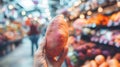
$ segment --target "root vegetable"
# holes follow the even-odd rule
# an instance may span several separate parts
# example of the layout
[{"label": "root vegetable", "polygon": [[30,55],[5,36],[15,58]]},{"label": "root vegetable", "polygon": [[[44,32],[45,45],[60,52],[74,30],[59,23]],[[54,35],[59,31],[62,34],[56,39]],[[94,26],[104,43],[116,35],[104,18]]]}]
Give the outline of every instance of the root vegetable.
[{"label": "root vegetable", "polygon": [[97,65],[96,61],[92,60],[91,63],[90,61],[91,67],[97,67]]},{"label": "root vegetable", "polygon": [[63,47],[64,49],[67,45],[68,35],[68,28],[67,23],[64,18],[64,16],[60,15],[58,16],[56,16],[51,22],[47,29],[45,37],[46,37],[46,40],[47,42],[45,47],[47,56],[50,57],[54,57],[58,56],[62,53]]},{"label": "root vegetable", "polygon": [[105,57],[102,55],[98,55],[95,57],[95,60],[99,66],[101,64],[104,62],[105,62]]},{"label": "root vegetable", "polygon": [[107,62],[103,62],[99,67],[109,67],[108,63]]},{"label": "root vegetable", "polygon": [[119,63],[118,60],[114,59],[112,59],[108,61],[109,67],[119,67]]}]

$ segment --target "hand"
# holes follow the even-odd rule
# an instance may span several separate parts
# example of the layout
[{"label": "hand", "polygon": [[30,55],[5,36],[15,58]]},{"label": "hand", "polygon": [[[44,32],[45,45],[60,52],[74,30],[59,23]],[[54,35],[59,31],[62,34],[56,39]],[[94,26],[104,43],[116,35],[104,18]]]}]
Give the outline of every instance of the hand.
[{"label": "hand", "polygon": [[67,54],[68,50],[68,48],[66,47],[64,48],[62,53],[61,54],[58,59],[54,58],[49,58],[47,57],[45,52],[45,48],[44,48],[46,43],[46,39],[44,38],[39,47],[35,54],[34,61],[34,67],[61,67],[62,64]]},{"label": "hand", "polygon": [[[68,51],[68,48],[65,47],[62,52],[58,59],[54,58],[48,58],[47,56],[47,62],[49,67],[57,67],[61,67],[61,66],[65,59]],[[49,65],[50,65],[51,66],[49,66]]]}]

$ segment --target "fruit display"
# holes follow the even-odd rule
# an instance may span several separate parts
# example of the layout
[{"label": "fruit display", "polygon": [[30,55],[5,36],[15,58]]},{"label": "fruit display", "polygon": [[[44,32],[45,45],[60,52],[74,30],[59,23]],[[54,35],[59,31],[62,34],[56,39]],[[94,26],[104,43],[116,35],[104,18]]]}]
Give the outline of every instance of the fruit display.
[{"label": "fruit display", "polygon": [[109,18],[107,16],[100,14],[98,14],[94,16],[87,20],[88,22],[86,23],[90,24],[95,23],[93,24],[100,25],[105,25],[105,27],[108,23]]},{"label": "fruit display", "polygon": [[[76,1],[76,3],[73,3],[73,6],[69,7],[68,10],[69,15],[65,17],[69,18],[68,19],[68,21],[72,22],[72,24],[70,23],[72,27],[72,33],[72,35],[70,31],[70,35],[68,39],[68,44],[70,44],[70,50],[72,52],[67,54],[69,55],[70,53],[69,64],[72,63],[73,67],[120,67],[119,65],[120,63],[118,63],[120,55],[120,30],[119,32],[120,26],[120,9],[118,5],[115,5],[120,2],[116,0],[99,1],[101,0],[89,0],[87,1]],[[75,10],[78,10],[78,12],[75,12]],[[76,5],[77,2],[77,7]],[[73,54],[72,56],[70,55]],[[72,51],[73,49],[73,53]]]},{"label": "fruit display", "polygon": [[4,33],[0,33],[0,46],[4,44],[2,43],[5,43],[8,39],[2,34]]},{"label": "fruit display", "polygon": [[[119,49],[114,48],[116,47],[108,46],[106,48],[106,45],[101,45],[97,43],[88,42],[84,40],[81,40],[77,41],[76,38],[77,37],[71,36],[69,37],[71,41],[69,41],[73,48],[75,53],[73,54],[76,56],[77,60],[77,64],[75,63],[77,66],[74,67],[77,67],[82,65],[88,60],[93,60],[91,61],[89,62],[93,64],[92,65],[96,66],[96,64],[97,62],[97,65],[103,63],[101,66],[105,65],[107,64],[102,62],[104,62],[106,58],[110,56],[116,58],[119,62],[120,60],[118,57],[120,57],[120,56],[119,52],[120,54]],[[95,59],[95,62],[94,60],[91,59]],[[88,63],[87,65],[89,65]]]},{"label": "fruit display", "polygon": [[[5,26],[6,25],[3,25],[2,30],[4,31],[0,32],[0,56],[4,55],[12,51],[12,49],[13,51],[15,46],[16,48],[19,44],[20,46],[20,44],[22,41],[23,36],[23,32],[21,28],[21,26],[22,24],[18,22],[15,21]],[[9,49],[9,50],[8,51],[8,49]]]},{"label": "fruit display", "polygon": [[108,46],[108,48],[106,47],[97,45],[93,43],[86,43],[82,45],[80,45],[78,44],[76,48],[74,43],[74,47],[73,45],[74,49],[74,50],[78,52],[78,55],[80,59],[84,59],[80,57],[81,55],[79,54],[84,54],[85,56],[83,57],[90,58],[94,58],[94,56],[101,54],[106,55],[104,56],[114,55],[114,53],[116,50],[117,49],[110,50]]},{"label": "fruit display", "polygon": [[99,14],[95,14],[88,18],[80,19],[80,18],[75,20],[73,23],[73,27],[76,29],[77,27],[77,29],[81,29],[81,27],[91,27],[89,28],[95,27],[99,27],[100,25],[100,28],[105,27],[112,27],[119,26],[120,24],[120,19],[119,21],[120,16],[120,12],[118,10],[118,12],[113,14],[109,16],[102,14],[97,13]]},{"label": "fruit display", "polygon": [[76,19],[73,23],[73,27],[76,29],[80,29],[85,26],[87,22],[86,19]]},{"label": "fruit display", "polygon": [[115,58],[106,58],[102,55],[98,55],[94,58],[96,59],[90,60],[89,60],[86,62],[85,63],[82,67],[120,67],[120,63],[119,60],[118,60]]},{"label": "fruit display", "polygon": [[47,29],[45,37],[47,42],[46,45],[45,49],[46,47],[46,55],[47,53],[48,57],[52,57],[52,58],[60,55],[60,54],[63,50],[64,47],[65,49],[67,45],[68,35],[68,28],[67,23],[64,18],[64,16],[60,15],[58,16],[56,16],[51,22]]},{"label": "fruit display", "polygon": [[115,22],[119,22],[120,20],[120,12],[113,14],[110,18],[111,20]]},{"label": "fruit display", "polygon": [[[120,38],[119,34],[120,36],[120,31],[118,30],[111,30],[113,31],[107,30],[99,30],[101,31],[96,31],[96,34],[94,35],[93,36],[92,34],[91,41],[96,42],[107,44],[113,46],[120,47]],[[97,32],[98,33],[100,34],[98,36]]]},{"label": "fruit display", "polygon": [[116,29],[110,30],[112,29],[102,29],[102,28],[97,30],[93,29],[85,28],[83,28],[81,36],[82,39],[93,42],[101,44],[105,45],[104,44],[116,47],[118,47],[119,49],[120,45],[120,32],[117,28],[117,31]]},{"label": "fruit display", "polygon": [[[73,35],[69,37],[68,42],[72,46],[74,50],[74,54],[73,56],[77,57],[73,59],[73,60],[75,59],[78,61],[74,62],[73,63],[74,63],[74,67],[82,67],[83,64],[83,67],[111,67],[111,66],[114,67],[120,67],[118,66],[119,64],[117,64],[120,59],[117,57],[120,57],[120,49],[119,51],[120,45],[120,30],[119,32],[120,25],[118,17],[119,19],[119,12],[118,12],[113,14],[110,16],[109,14],[109,16],[101,14],[102,13],[98,13],[94,15],[93,15],[86,19],[83,19],[86,21],[82,22],[84,21],[80,19],[75,20],[73,23],[74,33]],[[113,66],[111,64],[109,63],[114,62],[116,63],[113,63]],[[112,62],[107,62],[109,61],[107,60],[111,61]],[[115,65],[117,65],[117,66],[114,66]],[[109,58],[110,57],[112,58]],[[72,59],[71,61],[72,62]]]},{"label": "fruit display", "polygon": [[108,27],[112,27],[119,26],[120,25],[119,21],[120,23],[119,17],[120,19],[120,12],[116,12],[118,13],[115,13],[110,16],[108,16],[101,14],[94,15],[87,19],[87,25],[85,26],[90,27],[92,27],[95,23],[96,27],[98,26],[101,26],[106,27],[104,26]]}]

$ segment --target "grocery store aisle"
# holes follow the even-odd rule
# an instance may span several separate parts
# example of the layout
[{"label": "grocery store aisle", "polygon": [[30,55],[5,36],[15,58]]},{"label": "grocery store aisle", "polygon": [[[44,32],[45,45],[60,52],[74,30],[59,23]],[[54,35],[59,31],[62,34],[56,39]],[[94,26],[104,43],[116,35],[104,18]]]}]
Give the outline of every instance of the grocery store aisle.
[{"label": "grocery store aisle", "polygon": [[2,58],[1,57],[0,63],[0,67],[33,67],[33,57],[31,55],[31,43],[29,39],[28,38],[24,38],[21,45],[17,47],[14,51],[7,55]]},{"label": "grocery store aisle", "polygon": [[[1,58],[0,59],[0,67],[33,67],[33,57],[31,55],[31,43],[29,39],[28,38],[24,38],[22,42],[22,44],[21,44],[12,52],[5,56]],[[41,40],[43,37],[44,36],[40,36],[38,43],[39,44]],[[66,67],[65,63],[63,63],[62,67]]]}]

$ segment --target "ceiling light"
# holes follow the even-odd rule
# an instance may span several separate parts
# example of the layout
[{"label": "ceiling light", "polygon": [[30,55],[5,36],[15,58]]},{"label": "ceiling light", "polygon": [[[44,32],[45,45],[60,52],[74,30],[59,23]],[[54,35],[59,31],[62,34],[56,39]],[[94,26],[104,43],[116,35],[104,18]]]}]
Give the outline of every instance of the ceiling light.
[{"label": "ceiling light", "polygon": [[103,12],[103,8],[101,7],[99,7],[98,10],[98,12]]},{"label": "ceiling light", "polygon": [[13,5],[9,5],[8,7],[10,10],[14,8],[14,6]]},{"label": "ceiling light", "polygon": [[77,2],[75,2],[74,6],[78,6],[80,4]]},{"label": "ceiling light", "polygon": [[30,18],[32,18],[32,15],[30,14],[27,16]]},{"label": "ceiling light", "polygon": [[29,11],[34,9],[35,7],[35,6],[32,0],[16,0],[20,6],[24,8],[24,10]]},{"label": "ceiling light", "polygon": [[92,13],[93,12],[89,11],[88,10],[87,15],[91,15]]},{"label": "ceiling light", "polygon": [[83,19],[85,18],[85,15],[84,14],[80,14],[80,18]]},{"label": "ceiling light", "polygon": [[23,16],[27,14],[25,13],[27,12],[23,11],[21,13]]}]

